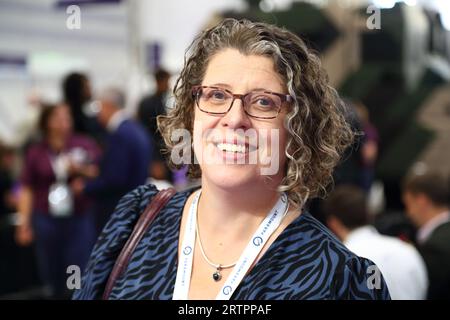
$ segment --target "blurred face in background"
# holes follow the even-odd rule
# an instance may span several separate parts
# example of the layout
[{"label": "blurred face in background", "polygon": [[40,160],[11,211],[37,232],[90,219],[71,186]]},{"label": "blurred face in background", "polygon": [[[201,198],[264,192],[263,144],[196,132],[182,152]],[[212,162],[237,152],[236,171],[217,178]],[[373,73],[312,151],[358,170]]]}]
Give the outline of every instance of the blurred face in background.
[{"label": "blurred face in background", "polygon": [[160,92],[164,92],[168,91],[170,87],[169,86],[170,77],[168,76],[158,80],[157,83],[157,91]]},{"label": "blurred face in background", "polygon": [[109,121],[112,116],[117,109],[116,108],[111,102],[105,99],[100,99],[99,102],[100,109],[97,115],[97,120],[100,124],[102,127],[106,128]]},{"label": "blurred face in background", "polygon": [[92,99],[92,94],[90,82],[88,78],[84,78],[82,82],[81,91],[81,92],[83,99],[84,102],[88,101]]},{"label": "blurred face in background", "polygon": [[61,104],[56,106],[49,116],[47,122],[46,128],[47,136],[69,136],[72,132],[72,125],[73,127],[72,119],[69,107],[65,104]]},{"label": "blurred face in background", "polygon": [[2,147],[0,144],[0,170],[11,171],[14,166],[16,159],[16,155],[13,149],[12,148]]},{"label": "blurred face in background", "polygon": [[403,200],[405,207],[407,215],[416,226],[418,227],[422,226],[425,222],[423,220],[424,210],[426,210],[426,204],[427,200],[425,195],[421,194],[414,194],[407,191],[403,193]]}]

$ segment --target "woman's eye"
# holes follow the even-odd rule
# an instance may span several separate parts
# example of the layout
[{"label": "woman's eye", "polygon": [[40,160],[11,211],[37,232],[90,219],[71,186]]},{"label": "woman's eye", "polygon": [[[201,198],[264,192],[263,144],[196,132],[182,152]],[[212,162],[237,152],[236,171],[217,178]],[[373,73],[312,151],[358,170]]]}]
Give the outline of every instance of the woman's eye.
[{"label": "woman's eye", "polygon": [[269,107],[273,105],[273,103],[271,99],[266,97],[259,97],[255,99],[254,98],[254,102],[257,106],[268,107]]},{"label": "woman's eye", "polygon": [[209,94],[209,97],[215,100],[224,100],[225,98],[225,93],[222,91],[214,91]]}]

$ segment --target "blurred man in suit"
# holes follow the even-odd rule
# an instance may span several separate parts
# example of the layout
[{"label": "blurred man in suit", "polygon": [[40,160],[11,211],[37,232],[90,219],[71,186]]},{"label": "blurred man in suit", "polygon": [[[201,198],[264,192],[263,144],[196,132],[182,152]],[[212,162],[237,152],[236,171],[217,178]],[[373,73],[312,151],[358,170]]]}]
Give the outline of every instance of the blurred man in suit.
[{"label": "blurred man in suit", "polygon": [[329,227],[351,251],[360,256],[372,260],[379,268],[386,282],[392,299],[397,300],[412,300],[425,299],[428,284],[425,264],[419,253],[414,246],[394,237],[382,235],[369,223],[370,214],[367,206],[365,193],[359,187],[348,185],[342,185],[337,187],[329,196],[324,205],[324,209]]},{"label": "blurred man in suit", "polygon": [[450,234],[449,191],[449,182],[444,176],[436,173],[427,173],[422,175],[413,175],[408,177],[405,181],[403,189],[403,198],[408,216],[418,228],[417,239],[419,250],[423,257],[427,266],[430,284],[428,294],[428,299],[450,299]]},{"label": "blurred man in suit", "polygon": [[154,157],[150,169],[150,173],[153,178],[160,180],[165,180],[169,182],[173,181],[170,169],[169,168],[166,163],[165,157],[161,151],[165,146],[163,139],[159,131],[158,132],[157,120],[156,120],[159,115],[166,115],[166,106],[169,94],[169,89],[170,73],[164,69],[160,68],[154,73],[154,77],[156,85],[156,90],[154,94],[144,97],[138,107],[137,118],[144,127],[145,127],[155,146],[154,151]]},{"label": "blurred man in suit", "polygon": [[121,90],[114,88],[109,88],[102,93],[98,102],[97,120],[108,132],[105,151],[100,164],[99,175],[94,179],[89,181],[77,180],[72,183],[72,188],[75,193],[83,193],[94,197],[97,203],[98,231],[103,228],[121,197],[138,186],[145,183],[148,177],[148,169],[150,164],[152,149],[151,142],[143,127],[133,120],[127,117],[123,109],[125,102],[125,97]]}]

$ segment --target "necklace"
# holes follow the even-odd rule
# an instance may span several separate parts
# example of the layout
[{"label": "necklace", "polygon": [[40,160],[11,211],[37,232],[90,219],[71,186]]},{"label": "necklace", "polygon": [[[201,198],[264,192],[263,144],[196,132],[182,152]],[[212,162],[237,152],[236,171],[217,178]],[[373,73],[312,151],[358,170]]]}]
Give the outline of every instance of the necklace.
[{"label": "necklace", "polygon": [[211,266],[216,269],[212,276],[213,280],[217,282],[221,280],[222,278],[221,270],[224,269],[231,268],[235,266],[237,262],[230,264],[226,265],[216,264],[210,261],[210,260],[205,253],[203,247],[200,237],[199,233],[198,220],[198,212],[197,210],[196,229],[196,237],[203,257],[207,263]]}]

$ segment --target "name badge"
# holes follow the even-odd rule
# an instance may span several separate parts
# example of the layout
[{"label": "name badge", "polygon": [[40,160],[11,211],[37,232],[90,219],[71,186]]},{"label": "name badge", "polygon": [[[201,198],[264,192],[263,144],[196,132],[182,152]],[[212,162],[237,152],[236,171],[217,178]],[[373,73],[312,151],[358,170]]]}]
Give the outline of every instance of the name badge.
[{"label": "name badge", "polygon": [[49,207],[49,212],[52,216],[57,217],[68,217],[72,215],[73,211],[73,196],[71,191],[67,183],[62,182],[58,182],[51,185],[49,191],[48,199]]}]

